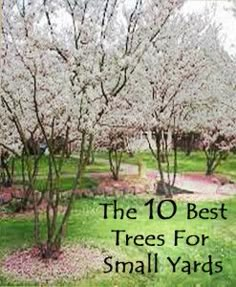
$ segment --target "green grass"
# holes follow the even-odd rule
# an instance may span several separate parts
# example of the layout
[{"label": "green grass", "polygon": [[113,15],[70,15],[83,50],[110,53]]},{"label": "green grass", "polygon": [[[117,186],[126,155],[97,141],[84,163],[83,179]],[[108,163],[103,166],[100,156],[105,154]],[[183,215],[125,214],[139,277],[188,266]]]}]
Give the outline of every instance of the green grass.
[{"label": "green grass", "polygon": [[[197,151],[192,152],[190,156],[186,156],[185,153],[180,151],[178,154],[178,173],[189,172],[200,172],[204,173],[206,170],[206,163],[205,156],[203,152]],[[135,153],[132,157],[124,153],[122,162],[133,164],[137,165],[140,160],[144,164],[146,168],[153,169],[157,169],[157,164],[155,160],[150,151],[146,151],[142,152]],[[233,179],[236,180],[236,154],[231,153],[226,160],[222,161],[216,170],[216,174],[221,174]],[[96,153],[96,158],[108,158],[107,153],[103,152]],[[171,161],[173,159],[170,157]]]},{"label": "green grass", "polygon": [[[205,156],[203,152],[197,151],[192,152],[190,156],[186,156],[185,153],[180,151],[178,154],[178,172],[205,172],[206,167],[206,163]],[[140,160],[148,168],[153,169],[157,169],[157,164],[154,158],[149,150],[141,152],[135,153],[132,157],[125,153],[123,154],[122,162],[128,163],[136,165]],[[108,160],[108,153],[99,151],[95,155],[95,161],[93,164],[86,166],[86,173],[108,172],[109,170],[108,162],[103,162],[104,159]],[[220,166],[217,168],[216,172],[230,176],[236,178],[236,154],[231,153],[227,159],[221,162]],[[66,175],[74,175],[76,171],[77,159],[72,157],[65,159],[63,164],[62,173]],[[48,160],[46,156],[43,156],[40,161],[39,166],[39,176],[46,176],[48,172]],[[17,177],[21,176],[21,162],[18,158],[15,162],[15,176]]]},{"label": "green grass", "polygon": [[[206,168],[206,163],[204,153],[199,151],[197,152],[192,152],[191,156],[186,156],[185,153],[181,152],[178,153],[178,173],[191,172],[200,172],[204,173]],[[141,161],[146,168],[153,169],[157,169],[157,164],[155,160],[150,151],[145,151],[136,153],[131,158],[128,154],[124,154],[123,157],[122,162],[137,165]],[[71,183],[76,172],[77,158],[69,158],[64,161],[62,172],[62,190],[65,190],[68,186],[69,190],[71,187]],[[220,174],[232,179],[232,180],[236,180],[236,155],[231,153],[226,160],[222,161],[215,172],[216,174]],[[108,162],[103,161],[108,159],[108,155],[107,152],[96,152],[95,158],[95,162],[92,164],[87,166],[86,170],[87,178],[90,173],[110,172]],[[43,156],[40,161],[39,168],[39,178],[37,182],[38,189],[41,190],[45,187],[46,183],[46,179],[48,171],[48,166],[47,157]],[[16,160],[15,165],[15,181],[19,182],[21,175],[21,165],[20,160]]]},{"label": "green grass", "polygon": [[[74,182],[74,178],[72,177],[62,177],[59,181],[59,191],[64,191],[73,189]],[[80,186],[81,189],[93,189],[97,187],[97,181],[93,179],[88,177],[83,177],[85,178],[82,178]],[[46,181],[45,179],[39,179],[36,181],[35,188],[40,191],[45,191],[47,190],[47,186]]]},{"label": "green grass", "polygon": [[[225,201],[228,211],[228,220],[200,220],[186,221],[185,216],[185,203],[178,203],[178,212],[175,218],[167,221],[153,220],[147,220],[144,204],[144,199],[132,196],[119,199],[119,206],[124,208],[133,207],[138,209],[138,220],[115,220],[111,218],[104,221],[101,216],[102,210],[98,203],[112,201],[112,198],[96,197],[92,199],[80,199],[75,202],[74,210],[69,221],[66,243],[84,244],[106,250],[110,252],[115,252],[120,260],[125,258],[132,261],[145,259],[148,252],[159,253],[161,271],[157,274],[147,274],[143,275],[131,274],[106,274],[102,272],[92,273],[87,277],[77,282],[67,282],[66,286],[95,287],[125,286],[123,287],[143,286],[152,287],[156,286],[165,287],[177,286],[182,287],[212,287],[232,287],[236,286],[236,223],[235,219],[236,207],[236,198]],[[0,259],[15,250],[32,246],[33,242],[33,218],[26,217],[22,218],[0,219]],[[223,260],[224,272],[211,276],[201,272],[188,275],[181,272],[173,274],[165,262],[166,256],[176,257],[181,256],[185,260],[196,260],[204,262],[210,253],[214,260]],[[166,234],[166,244],[162,247],[150,247],[126,246],[114,247],[114,236],[110,231],[114,229],[126,229],[130,235]],[[175,229],[186,229],[188,234],[200,234],[204,233],[210,236],[209,242],[204,246],[191,247],[183,244],[177,247],[173,246],[171,238]],[[188,157],[181,153],[179,155],[179,172],[199,171],[205,172],[205,162],[204,153],[194,152]],[[61,191],[71,189],[73,182],[73,177],[76,167],[76,159],[66,159],[63,169],[63,176],[60,183]],[[150,152],[142,152],[131,157],[124,155],[123,162],[137,164],[140,158],[147,168],[156,169],[156,163]],[[232,155],[218,167],[217,172],[230,177],[236,180],[236,155]],[[96,163],[88,167],[88,172],[103,172],[109,170],[108,164],[100,159],[107,159],[107,154],[99,152],[96,156]],[[47,168],[47,159],[45,156],[40,163],[40,177],[36,183],[37,189],[43,191],[45,187]],[[20,282],[16,282],[9,278],[5,278],[0,272],[0,286],[30,286]],[[82,181],[81,188],[95,188],[97,184],[87,173]],[[217,206],[217,203],[203,203],[198,203],[199,208]],[[20,174],[20,163],[16,162],[16,173]]]},{"label": "green grass", "polygon": [[[72,189],[76,172],[76,167],[79,161],[75,158],[66,158],[63,164],[62,173],[59,183],[60,188],[58,189],[61,191],[69,190]],[[85,189],[94,189],[97,185],[97,181],[89,177],[89,174],[94,173],[100,173],[109,171],[109,165],[103,162],[95,162],[92,164],[87,166],[84,177],[81,183],[80,188]],[[45,191],[47,188],[48,164],[48,160],[46,156],[43,156],[39,162],[39,170],[38,175],[36,181],[35,188],[40,191]],[[21,167],[21,163],[20,159],[15,160],[14,184],[20,185],[22,184]]]},{"label": "green grass", "polygon": [[[66,158],[63,163],[62,172],[62,174],[67,175],[73,175],[75,174],[77,169],[78,159],[72,157],[70,158]],[[106,163],[100,162],[95,162],[92,164],[87,166],[86,169],[86,173],[92,173],[105,172],[109,170],[109,168]],[[48,160],[47,156],[42,156],[39,162],[39,170],[38,174],[41,176],[47,176],[48,172]],[[15,177],[21,177],[22,172],[21,161],[20,159],[15,159],[15,169],[14,173]]]},{"label": "green grass", "polygon": [[[190,221],[186,220],[186,203],[178,203],[178,211],[175,218],[165,221],[147,219],[147,212],[144,206],[145,200],[132,196],[118,199],[119,207],[125,208],[134,207],[138,209],[138,220],[117,220],[110,218],[106,220],[102,220],[102,210],[98,203],[111,202],[113,198],[80,199],[75,202],[74,210],[71,216],[68,227],[66,243],[75,243],[84,244],[106,250],[108,253],[115,252],[118,260],[126,259],[131,261],[140,260],[145,260],[147,252],[159,253],[161,271],[156,274],[152,273],[143,275],[121,273],[117,274],[113,273],[105,274],[102,272],[93,273],[80,281],[76,282],[69,282],[63,286],[97,287],[120,286],[124,287],[141,286],[153,287],[156,286],[164,287],[181,286],[188,287],[195,286],[208,287],[212,286],[217,287],[232,287],[236,286],[236,278],[235,274],[236,266],[236,223],[235,219],[236,213],[236,198],[225,201],[226,206],[228,210],[228,220],[215,219],[217,220],[202,220],[198,219]],[[31,218],[20,219],[0,219],[0,257],[19,248],[31,246],[33,244],[32,235],[33,227]],[[199,272],[188,275],[181,272],[171,273],[164,259],[168,256],[174,258],[181,256],[185,260],[204,262],[209,254],[213,255],[213,260],[222,260],[223,264],[223,272],[211,276],[206,273]],[[165,234],[166,238],[166,242],[165,246],[159,247],[140,247],[133,245],[116,247],[114,243],[114,236],[111,232],[112,229],[125,229],[131,235],[141,234],[145,235],[152,234]],[[190,247],[182,243],[177,247],[173,247],[173,233],[175,229],[186,229],[187,234],[200,234],[204,233],[211,237],[205,246],[200,246]],[[22,286],[22,282],[14,282],[0,274],[0,286]],[[219,207],[219,203],[198,203],[198,208],[209,207]],[[165,211],[169,210],[169,207],[165,207]]]}]

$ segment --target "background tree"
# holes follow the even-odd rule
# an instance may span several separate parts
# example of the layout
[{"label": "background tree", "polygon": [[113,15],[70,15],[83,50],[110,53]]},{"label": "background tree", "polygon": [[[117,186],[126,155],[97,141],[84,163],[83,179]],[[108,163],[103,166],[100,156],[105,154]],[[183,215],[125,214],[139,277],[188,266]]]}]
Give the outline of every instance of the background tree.
[{"label": "background tree", "polygon": [[[213,25],[209,24],[205,17],[193,16],[186,20],[179,16],[172,19],[160,35],[161,39],[165,39],[160,42],[156,41],[151,47],[143,62],[143,71],[145,71],[145,79],[146,83],[143,82],[134,90],[135,98],[137,93],[141,94],[135,102],[139,105],[143,119],[141,123],[137,118],[137,124],[142,126],[144,132],[150,130],[154,139],[153,142],[147,137],[150,149],[157,162],[160,177],[159,184],[159,190],[163,192],[168,196],[172,196],[172,191],[175,181],[177,169],[177,139],[187,132],[195,131],[194,126],[190,127],[189,115],[193,114],[193,106],[203,99],[207,101],[209,97],[218,87],[217,82],[209,79],[218,77],[220,72],[223,76],[223,65],[219,68],[218,62],[222,63],[221,55],[222,51],[218,37],[218,29]],[[168,146],[168,133],[172,133],[172,151]],[[164,155],[167,162],[164,164],[161,157],[162,152],[161,148],[164,141]],[[192,121],[198,120],[199,114],[195,114],[196,118],[192,117]],[[173,159],[172,163],[169,161]]]}]

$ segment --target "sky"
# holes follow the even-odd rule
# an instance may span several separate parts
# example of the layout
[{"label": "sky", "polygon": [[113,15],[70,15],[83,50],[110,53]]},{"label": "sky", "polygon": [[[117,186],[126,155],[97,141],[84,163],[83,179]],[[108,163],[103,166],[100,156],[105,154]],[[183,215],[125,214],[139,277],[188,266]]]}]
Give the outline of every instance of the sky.
[{"label": "sky", "polygon": [[183,13],[192,13],[190,12],[203,13],[206,7],[213,11],[213,5],[215,8],[215,15],[213,15],[213,19],[222,26],[221,31],[221,39],[227,51],[231,54],[236,55],[236,18],[233,14],[232,10],[229,8],[232,8],[232,2],[229,0],[188,0],[182,9]]}]

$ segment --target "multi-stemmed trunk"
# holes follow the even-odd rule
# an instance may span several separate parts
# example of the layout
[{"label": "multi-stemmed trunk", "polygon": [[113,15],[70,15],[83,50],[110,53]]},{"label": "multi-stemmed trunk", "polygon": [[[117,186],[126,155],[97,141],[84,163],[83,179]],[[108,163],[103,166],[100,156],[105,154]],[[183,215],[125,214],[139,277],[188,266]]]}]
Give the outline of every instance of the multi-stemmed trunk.
[{"label": "multi-stemmed trunk", "polygon": [[223,160],[227,158],[228,154],[229,153],[225,151],[221,151],[215,148],[213,149],[204,149],[204,151],[206,159],[206,175],[208,176],[212,175],[221,162]]},{"label": "multi-stemmed trunk", "polygon": [[78,160],[77,167],[77,171],[74,180],[73,186],[66,205],[62,214],[61,213],[59,217],[59,211],[61,200],[61,193],[59,187],[61,175],[61,172],[65,155],[64,151],[58,163],[55,160],[55,155],[49,153],[48,160],[48,164],[49,168],[48,173],[46,205],[47,238],[46,244],[40,241],[40,249],[42,258],[52,258],[57,259],[58,255],[60,254],[60,250],[63,238],[65,234],[66,226],[68,220],[72,209],[75,196],[75,191],[80,184],[91,150],[92,144],[92,135],[89,136],[88,144],[86,144],[86,138],[87,136],[85,132],[83,132],[80,147],[80,156]]},{"label": "multi-stemmed trunk", "polygon": [[111,171],[113,179],[117,181],[118,179],[119,181],[119,175],[120,171],[121,163],[123,152],[121,151],[111,149],[108,151],[109,159],[110,171]]},{"label": "multi-stemmed trunk", "polygon": [[[172,139],[172,150],[169,149],[168,142],[168,137],[166,136],[163,137],[163,131],[154,130],[153,135],[155,139],[155,148],[151,143],[147,136],[149,147],[157,163],[158,170],[159,174],[159,178],[157,182],[156,193],[159,194],[163,194],[167,197],[173,197],[173,188],[175,183],[177,171],[177,135],[173,132]],[[173,153],[173,157],[172,166],[170,162],[171,158],[171,153]],[[163,157],[164,156],[165,160],[163,163]]]}]

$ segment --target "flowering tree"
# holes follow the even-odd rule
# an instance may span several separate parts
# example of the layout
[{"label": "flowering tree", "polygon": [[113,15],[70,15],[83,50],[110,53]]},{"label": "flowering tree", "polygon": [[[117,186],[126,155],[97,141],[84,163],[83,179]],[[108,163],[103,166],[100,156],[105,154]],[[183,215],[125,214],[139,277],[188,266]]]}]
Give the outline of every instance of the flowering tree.
[{"label": "flowering tree", "polygon": [[234,89],[235,85],[235,64],[229,56],[222,51],[221,60],[216,64],[217,70],[211,80],[211,84],[215,89],[210,91],[206,88],[205,93],[210,93],[214,96],[208,96],[201,104],[201,109],[196,111],[198,116],[195,115],[195,129],[200,132],[201,138],[201,145],[206,157],[206,175],[211,175],[215,170],[222,160],[226,159],[230,151],[234,148],[236,143],[235,124],[235,93]]},{"label": "flowering tree", "polygon": [[[184,2],[180,0],[159,1],[161,0],[145,1],[137,0],[127,6],[127,1],[109,0],[85,0],[81,1],[69,0],[14,1],[4,1],[3,10],[3,48],[1,52],[0,125],[0,146],[11,154],[21,158],[23,186],[26,195],[21,205],[24,210],[30,203],[34,210],[34,229],[35,241],[40,247],[42,257],[47,258],[52,257],[57,258],[75,197],[75,191],[78,187],[88,162],[93,143],[109,149],[110,166],[114,178],[118,180],[122,152],[128,148],[130,142],[137,133],[150,131],[153,137],[153,142],[147,137],[151,152],[156,160],[160,176],[159,187],[167,196],[171,196],[177,170],[177,139],[184,133],[193,131],[201,134],[210,172],[216,165],[211,158],[213,149],[213,159],[218,163],[216,151],[221,155],[223,150],[229,150],[233,135],[232,124],[236,123],[230,109],[221,110],[222,97],[226,95],[232,100],[231,94],[226,87],[230,86],[226,76],[222,71],[228,61],[219,45],[217,28],[213,25],[209,25],[204,18],[193,16],[188,19],[175,15],[176,9]],[[60,215],[59,208],[62,197],[60,181],[68,143],[73,143],[74,150],[79,153],[72,191],[68,194],[68,198],[64,211]],[[39,171],[39,165],[42,155],[35,147],[39,142],[48,148],[48,160],[47,181],[44,192],[37,192],[36,187]],[[43,199],[46,204],[45,214],[47,230],[46,243],[44,243],[39,214],[39,206]],[[229,120],[219,114],[219,109],[230,116]],[[58,139],[62,139],[60,150],[57,145]]]},{"label": "flowering tree", "polygon": [[[91,128],[95,117],[88,118],[88,114],[93,112],[94,108],[89,102],[94,94],[89,94],[83,88],[80,94],[71,81],[71,71],[67,61],[62,61],[61,55],[54,51],[46,36],[42,34],[41,22],[37,23],[44,14],[43,10],[36,13],[39,8],[36,2],[26,6],[18,7],[15,14],[8,18],[4,27],[5,47],[6,51],[3,60],[4,61],[1,86],[1,96],[2,106],[8,126],[12,125],[14,135],[18,142],[24,168],[23,177],[28,179],[24,182],[27,186],[25,201],[31,200],[34,206],[35,222],[35,242],[41,245],[42,257],[48,257],[55,256],[61,245],[61,241],[66,222],[69,216],[74,198],[74,192],[69,196],[68,203],[61,220],[59,216],[58,211],[61,195],[59,184],[65,153],[66,146],[69,141],[74,141],[80,152],[80,157],[75,177],[73,190],[75,190],[82,176],[91,144]],[[44,142],[47,146],[49,151],[48,162],[48,174],[46,190],[42,195],[46,201],[47,235],[47,243],[42,245],[38,205],[42,198],[38,199],[38,194],[35,189],[36,180],[38,175],[39,162],[42,154],[35,154],[31,156],[28,145],[28,138],[36,142]],[[56,140],[59,136],[65,139],[63,147],[58,157],[55,146]],[[10,144],[8,135],[4,134],[9,142],[0,144],[13,152],[13,148]],[[17,7],[13,5],[13,11]],[[78,90],[82,87],[78,85]]]},{"label": "flowering tree", "polygon": [[138,130],[132,125],[129,108],[127,111],[127,105],[124,100],[122,103],[119,98],[119,101],[113,101],[113,103],[109,105],[109,111],[103,117],[99,124],[98,130],[97,134],[95,138],[95,144],[96,148],[100,149],[104,149],[108,151],[109,163],[112,176],[114,180],[118,180],[121,165],[122,157],[124,152],[131,152],[131,144],[132,140],[136,138]]},{"label": "flowering tree", "polygon": [[234,0],[231,1],[233,5],[232,8],[232,10],[235,16],[236,14],[236,1]]},{"label": "flowering tree", "polygon": [[[72,207],[75,195],[74,191],[78,186],[86,166],[94,137],[97,131],[97,126],[108,112],[112,101],[118,101],[121,94],[125,95],[124,90],[135,76],[135,71],[139,69],[141,60],[161,33],[176,7],[180,5],[183,1],[149,1],[143,5],[143,1],[137,0],[130,7],[123,1],[112,0],[101,1],[90,0],[80,1],[64,0],[46,1],[19,1],[4,1],[3,11],[4,19],[3,25],[4,52],[1,56],[2,65],[1,84],[1,117],[5,117],[1,123],[1,141],[0,145],[13,154],[21,157],[23,184],[26,188],[25,206],[30,198],[34,208],[35,234],[35,242],[41,246],[41,256],[46,257],[56,257],[61,245],[63,235]],[[72,141],[74,146],[79,152],[79,157],[72,191],[69,196],[65,210],[60,218],[58,208],[61,201],[60,180],[67,144]],[[47,184],[44,192],[40,195],[35,188],[38,175],[39,164],[42,154],[35,152],[31,153],[28,145],[29,141],[46,145],[48,149],[48,167]],[[43,198],[46,202],[47,240],[46,245],[42,240],[38,207]],[[64,139],[63,149],[56,153],[56,141],[59,137]]]},{"label": "flowering tree", "polygon": [[[209,97],[218,87],[216,81],[210,80],[217,77],[219,68],[221,72],[223,67],[219,67],[216,62],[222,62],[221,55],[221,49],[218,38],[218,29],[213,25],[209,25],[204,17],[193,16],[186,21],[181,17],[173,18],[165,28],[160,36],[163,41],[156,41],[151,47],[149,52],[144,59],[142,64],[145,75],[144,83],[138,86],[134,94],[140,93],[140,97],[137,101],[137,105],[141,105],[141,113],[143,117],[142,127],[143,131],[151,130],[154,141],[147,137],[150,149],[157,162],[160,175],[159,185],[158,189],[163,191],[167,196],[172,196],[172,188],[174,184],[177,170],[177,147],[178,137],[187,132],[194,131],[194,121],[198,120],[198,113],[193,117],[193,107],[203,99],[207,101]],[[172,136],[172,149],[169,148],[168,139],[169,132]],[[165,167],[162,161],[162,147],[164,147]],[[191,117],[193,125],[190,125],[189,117]],[[173,163],[169,162],[172,157]]]},{"label": "flowering tree", "polygon": [[108,151],[109,162],[110,168],[111,173],[114,180],[118,180],[119,179],[119,175],[121,164],[123,153],[128,150],[129,134],[127,128],[126,129],[122,128],[117,128],[113,127],[111,128],[107,127],[103,127],[102,131],[101,132],[96,140],[96,147],[100,149],[104,149]]}]

